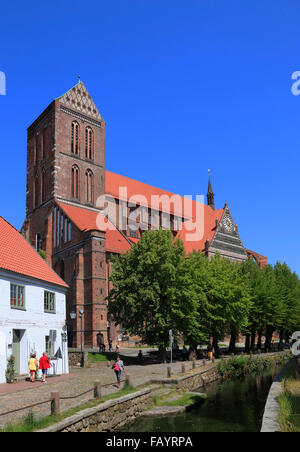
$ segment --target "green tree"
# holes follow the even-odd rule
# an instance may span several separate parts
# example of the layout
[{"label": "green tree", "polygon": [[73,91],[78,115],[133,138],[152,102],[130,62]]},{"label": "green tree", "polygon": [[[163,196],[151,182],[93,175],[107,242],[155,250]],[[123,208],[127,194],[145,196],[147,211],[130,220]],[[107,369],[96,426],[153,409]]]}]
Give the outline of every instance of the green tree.
[{"label": "green tree", "polygon": [[189,328],[195,329],[196,305],[194,299],[190,297],[189,278],[187,273],[186,258],[183,242],[179,240],[174,242],[172,232],[160,230],[158,231],[147,231],[143,233],[141,240],[126,253],[114,259],[112,273],[110,279],[113,284],[113,288],[110,292],[108,298],[108,309],[117,324],[121,324],[129,334],[140,336],[145,343],[159,348],[162,353],[169,344],[169,330],[172,329],[175,337],[181,333],[185,334]]},{"label": "green tree", "polygon": [[298,275],[290,269],[286,263],[277,262],[274,268],[277,292],[278,292],[282,305],[282,312],[281,321],[279,325],[280,335],[280,343],[282,343],[283,339],[288,339],[291,334],[299,328],[300,322],[300,283]]}]

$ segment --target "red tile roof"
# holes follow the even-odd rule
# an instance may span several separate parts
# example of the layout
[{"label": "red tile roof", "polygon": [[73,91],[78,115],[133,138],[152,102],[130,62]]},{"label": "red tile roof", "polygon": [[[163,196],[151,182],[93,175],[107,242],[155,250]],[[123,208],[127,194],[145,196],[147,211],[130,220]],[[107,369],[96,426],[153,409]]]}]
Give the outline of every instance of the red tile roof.
[{"label": "red tile roof", "polygon": [[0,269],[12,272],[49,283],[68,288],[67,284],[56,274],[46,262],[25,239],[17,230],[2,217],[0,215]]},{"label": "red tile roof", "polygon": [[[176,238],[181,238],[184,243],[187,255],[194,251],[204,251],[206,239],[211,243],[215,233],[216,225],[216,220],[220,221],[223,215],[224,209],[219,209],[213,210],[207,205],[199,203],[193,200],[191,203],[191,210],[185,217],[189,219],[183,223],[182,230],[178,231]],[[109,223],[110,227],[106,232],[106,250],[111,252],[120,253],[124,253],[130,249],[132,243],[136,243],[139,239],[127,238],[100,213],[96,211],[57,202],[58,205],[75,225],[82,231],[95,230],[105,231],[104,223]],[[106,171],[106,194],[110,195],[115,198],[127,201],[131,198],[137,195],[142,195],[146,198],[148,206],[151,207],[151,195],[166,195],[171,197],[175,194],[158,188],[108,171]],[[188,240],[188,235],[193,233],[191,226],[196,220],[196,211],[200,206],[200,225],[203,218],[202,228],[200,228],[200,234],[192,240]],[[127,193],[127,198],[119,196],[119,187],[126,187]],[[182,207],[179,213],[171,203],[170,209],[170,213],[181,215]],[[260,260],[266,258],[249,251],[248,254],[252,253]],[[184,197],[177,195],[176,194],[183,204]],[[199,224],[199,217],[196,223]],[[136,198],[137,202],[141,201]]]},{"label": "red tile roof", "polygon": [[[203,231],[199,235],[199,237],[195,237],[193,241],[187,241],[188,235],[192,233],[190,229],[192,223],[196,220],[197,207],[201,204],[193,200],[191,203],[191,212],[184,216],[190,219],[190,221],[184,222],[182,230],[178,232],[176,238],[180,237],[184,242],[186,251],[188,256],[193,250],[203,250],[207,239],[211,242],[215,232],[216,220],[220,221],[225,209],[213,210],[207,205],[203,204],[200,205],[203,210],[199,220],[203,219]],[[145,196],[147,200],[148,206],[151,206],[151,195],[166,195],[170,197],[174,196],[174,194],[141,182],[107,171],[106,172],[106,194],[112,195],[114,197],[120,199],[119,192],[119,187],[126,187],[127,191],[127,202],[131,197],[135,197],[137,194]],[[182,202],[181,209],[175,209],[171,203],[170,212],[179,215],[184,211],[183,206],[184,197],[177,195]],[[134,242],[137,240],[129,238],[129,239]]]},{"label": "red tile roof", "polygon": [[109,224],[109,229],[106,230],[106,251],[117,253],[124,253],[130,249],[131,245],[121,232],[99,212],[88,210],[84,208],[61,203],[62,202],[57,202],[58,206],[81,231],[97,230],[104,231],[107,229],[103,227],[103,222]]}]

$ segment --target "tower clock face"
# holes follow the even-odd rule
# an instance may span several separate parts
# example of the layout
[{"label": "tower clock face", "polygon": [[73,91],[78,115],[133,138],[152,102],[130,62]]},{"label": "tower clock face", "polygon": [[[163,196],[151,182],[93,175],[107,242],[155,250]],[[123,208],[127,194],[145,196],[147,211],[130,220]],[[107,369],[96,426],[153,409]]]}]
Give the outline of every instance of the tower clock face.
[{"label": "tower clock face", "polygon": [[223,225],[224,229],[228,232],[233,232],[234,228],[234,225],[232,220],[229,216],[225,216],[223,220]]}]

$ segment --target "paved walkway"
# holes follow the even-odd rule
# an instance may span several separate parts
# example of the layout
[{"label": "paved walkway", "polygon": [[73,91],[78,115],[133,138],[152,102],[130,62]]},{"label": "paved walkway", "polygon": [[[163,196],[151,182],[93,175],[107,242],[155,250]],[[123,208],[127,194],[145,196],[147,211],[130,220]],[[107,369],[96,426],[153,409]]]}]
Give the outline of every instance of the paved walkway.
[{"label": "paved walkway", "polygon": [[[49,400],[51,392],[58,391],[61,397],[73,397],[83,393],[90,389],[92,390],[78,398],[60,401],[60,407],[61,411],[77,406],[93,398],[93,388],[95,380],[100,380],[102,385],[111,384],[107,387],[102,387],[102,395],[113,393],[119,390],[115,383],[115,375],[111,368],[103,364],[99,367],[91,368],[81,368],[71,369],[70,374],[59,377],[49,377],[47,383],[43,383],[39,381],[32,383],[26,381],[17,383],[10,385],[6,384],[0,385],[0,427],[10,422],[15,422],[28,414],[31,410],[23,410],[7,415],[1,416],[2,413],[31,405],[40,402]],[[131,377],[134,386],[139,386],[148,382],[153,378],[167,376],[167,367],[170,364],[154,364],[146,365],[131,365],[126,367],[126,371]],[[50,414],[50,401],[31,409],[35,416],[39,417],[43,417]],[[180,375],[182,362],[177,362],[172,365],[172,374]],[[187,361],[185,363],[187,372],[192,369],[192,363]],[[197,366],[204,370],[202,361],[198,361]],[[207,368],[212,366],[212,364],[207,364]],[[124,373],[121,378],[124,379]]]}]

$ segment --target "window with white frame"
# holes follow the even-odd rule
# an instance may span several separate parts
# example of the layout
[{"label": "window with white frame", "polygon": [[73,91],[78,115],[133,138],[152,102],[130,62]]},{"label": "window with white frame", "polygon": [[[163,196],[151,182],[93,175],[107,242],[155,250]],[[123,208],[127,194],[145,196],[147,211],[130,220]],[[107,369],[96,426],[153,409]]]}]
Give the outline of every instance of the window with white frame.
[{"label": "window with white frame", "polygon": [[20,309],[25,309],[25,287],[14,284],[11,284],[10,297],[10,304],[11,308]]},{"label": "window with white frame", "polygon": [[44,311],[50,313],[54,313],[56,312],[55,299],[55,293],[46,291],[44,293]]}]

